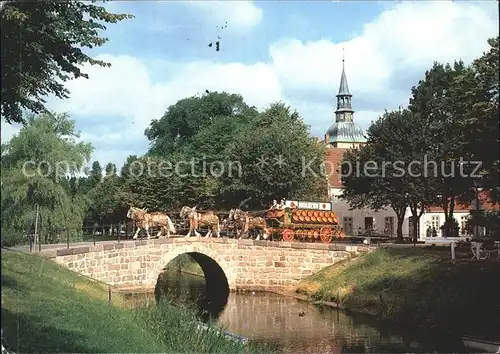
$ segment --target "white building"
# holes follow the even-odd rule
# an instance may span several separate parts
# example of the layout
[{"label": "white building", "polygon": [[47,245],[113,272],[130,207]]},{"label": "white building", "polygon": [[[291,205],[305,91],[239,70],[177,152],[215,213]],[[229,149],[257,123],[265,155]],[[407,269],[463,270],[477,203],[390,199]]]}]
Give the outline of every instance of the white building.
[{"label": "white building", "polygon": [[[499,205],[494,205],[489,201],[490,199],[488,194],[483,192],[479,192],[477,200],[469,205],[457,203],[454,208],[454,217],[458,224],[460,229],[458,234],[462,237],[472,236],[466,231],[466,224],[470,216],[470,211],[472,210],[499,211]],[[420,220],[419,239],[424,240],[429,239],[429,233],[432,239],[432,230],[434,227],[437,231],[438,236],[440,236],[440,227],[445,223],[445,215],[441,207],[431,207],[427,212],[423,214]],[[485,227],[479,227],[477,231],[478,235],[485,235],[486,231],[487,231]]]}]

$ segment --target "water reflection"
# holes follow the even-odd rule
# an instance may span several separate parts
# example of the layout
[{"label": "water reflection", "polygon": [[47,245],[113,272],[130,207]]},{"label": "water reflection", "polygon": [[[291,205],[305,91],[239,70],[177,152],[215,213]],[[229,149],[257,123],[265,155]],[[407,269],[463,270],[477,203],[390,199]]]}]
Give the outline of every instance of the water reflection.
[{"label": "water reflection", "polygon": [[155,291],[155,297],[157,302],[161,297],[166,296],[172,300],[184,303],[194,304],[202,321],[206,322],[217,319],[219,315],[223,312],[228,300],[226,296],[218,297],[217,295],[210,297],[206,290],[205,278],[181,273],[174,271],[167,271],[160,276]]},{"label": "water reflection", "polygon": [[[206,298],[204,278],[196,277],[174,272],[169,272],[164,275],[161,286],[157,289],[157,298],[165,294],[178,300],[196,304],[204,321],[208,321],[210,317],[232,332],[247,337],[254,342],[270,344],[280,352],[321,353],[376,353],[385,352],[390,353],[403,352],[465,352],[459,341],[444,341],[437,335],[428,343],[414,340],[415,333],[403,334],[381,326],[370,317],[359,315],[351,315],[328,308],[319,308],[309,303],[271,293],[239,294],[231,293],[225,306]],[[304,316],[298,316],[302,311]]]}]

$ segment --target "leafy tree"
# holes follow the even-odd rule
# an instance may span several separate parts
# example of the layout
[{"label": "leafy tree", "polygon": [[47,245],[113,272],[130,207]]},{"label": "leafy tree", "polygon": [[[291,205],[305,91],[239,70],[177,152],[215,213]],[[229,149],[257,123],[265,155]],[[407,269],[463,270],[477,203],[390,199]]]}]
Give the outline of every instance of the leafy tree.
[{"label": "leafy tree", "polygon": [[244,199],[250,198],[248,202],[248,207],[263,208],[268,206],[272,199],[283,198],[326,200],[327,196],[327,181],[321,170],[326,152],[324,146],[312,140],[308,129],[297,112],[293,111],[282,103],[274,103],[246,126],[231,141],[226,154],[228,161],[240,164],[242,169],[231,169],[229,174],[230,165],[226,166],[227,172],[222,177],[219,204],[237,205]]},{"label": "leafy tree", "polygon": [[94,59],[85,53],[83,49],[101,46],[109,39],[99,36],[99,30],[106,30],[105,23],[114,23],[134,16],[126,14],[114,14],[107,11],[104,7],[81,1],[2,1],[1,18],[1,62],[2,66],[1,83],[1,115],[9,122],[25,123],[21,111],[27,109],[35,113],[46,112],[44,96],[52,94],[60,98],[69,98],[69,92],[62,83],[72,78],[89,77],[81,70],[80,65],[85,64],[104,66],[111,66],[103,61]]},{"label": "leafy tree", "polygon": [[74,176],[88,160],[93,149],[90,143],[78,142],[79,134],[75,129],[74,121],[70,120],[67,114],[53,114],[47,113],[36,116],[32,114],[26,118],[27,125],[20,130],[19,134],[12,137],[10,141],[3,146],[2,153],[2,177],[1,181],[2,215],[2,228],[6,227],[15,230],[24,230],[31,224],[35,217],[36,204],[39,206],[41,224],[45,229],[66,228],[76,228],[81,226],[86,207],[85,200],[80,196],[70,194],[65,183],[67,176]]},{"label": "leafy tree", "polygon": [[[118,194],[120,186],[120,180],[116,174],[114,174],[110,171],[102,180],[98,182],[96,186],[89,192],[88,197],[91,201],[91,207],[89,211],[91,212],[91,217],[93,221],[100,221],[99,224],[115,224],[124,220],[126,212],[123,211],[123,206],[118,197]],[[109,163],[106,167],[112,168],[113,164]]]},{"label": "leafy tree", "polygon": [[471,161],[473,157],[471,152],[466,143],[468,131],[468,120],[470,109],[471,88],[475,85],[475,74],[471,67],[467,67],[460,61],[454,63],[453,67],[448,64],[444,65],[437,63],[425,74],[425,79],[420,81],[418,85],[412,88],[412,95],[409,108],[412,112],[419,114],[426,127],[426,132],[428,147],[428,160],[438,163],[438,170],[429,183],[433,185],[438,192],[441,199],[440,204],[444,211],[446,218],[444,229],[445,234],[449,236],[452,228],[456,234],[453,215],[456,201],[469,202],[473,197],[468,191],[472,190],[474,165],[465,162]]},{"label": "leafy tree", "polygon": [[[423,120],[421,116],[406,109],[401,109],[397,111],[387,112],[371,125],[368,131],[368,142],[373,148],[373,152],[377,157],[382,158],[381,175],[375,178],[384,178],[390,181],[387,191],[389,197],[393,186],[392,193],[400,195],[392,197],[396,200],[395,204],[399,206],[401,196],[405,197],[413,217],[413,238],[415,243],[417,238],[417,228],[418,222],[427,208],[438,203],[436,186],[432,184],[433,180],[432,176],[439,172],[433,164],[427,164],[426,157],[429,153],[428,148],[431,143],[429,134],[427,132],[429,123]],[[400,214],[403,219],[400,219],[401,225],[404,220],[404,214]],[[383,166],[384,162],[389,169]]]},{"label": "leafy tree", "polygon": [[165,160],[154,157],[146,157],[138,158],[130,157],[125,164],[128,174],[122,179],[122,183],[119,189],[118,196],[121,205],[126,206],[134,206],[146,208],[154,210],[168,211],[170,208],[179,206],[185,196],[182,179],[173,170],[169,170]]},{"label": "leafy tree", "polygon": [[101,182],[101,181],[103,177],[102,168],[99,161],[94,161],[91,168],[90,173],[88,177],[88,188],[92,189],[96,187],[99,182]]},{"label": "leafy tree", "polygon": [[120,170],[120,178],[123,180],[122,183],[126,180],[125,179],[129,177],[135,161],[139,160],[139,157],[136,155],[129,155],[126,160],[124,164]]},{"label": "leafy tree", "polygon": [[367,144],[361,147],[348,150],[344,154],[341,166],[342,181],[344,188],[340,197],[348,202],[351,210],[355,209],[368,207],[373,210],[377,211],[389,206],[394,210],[397,218],[397,238],[402,241],[403,235],[402,227],[404,220],[406,211],[410,203],[409,195],[405,191],[406,184],[404,179],[397,177],[395,166],[392,164],[385,165],[387,154],[383,156],[379,148],[377,152],[377,144],[372,141],[377,139],[371,136],[376,129],[371,126],[367,133],[368,137]]},{"label": "leafy tree", "polygon": [[105,176],[108,177],[113,176],[117,177],[117,170],[116,165],[110,162],[110,163],[107,164],[105,168]]},{"label": "leafy tree", "polygon": [[481,213],[472,213],[467,221],[466,228],[470,233],[474,233],[474,228],[478,226],[483,226],[488,230],[488,234],[485,236],[494,240],[500,240],[500,212],[497,210],[488,210]]},{"label": "leafy tree", "polygon": [[[208,148],[207,144],[214,144],[211,148],[205,151],[214,153],[221,150],[216,143],[226,144],[226,138],[231,138],[232,129],[234,125],[232,120],[242,122],[257,114],[256,110],[245,103],[241,95],[215,92],[211,92],[200,97],[195,96],[183,99],[168,108],[163,117],[158,120],[154,119],[145,133],[150,142],[149,154],[165,157],[175,151],[191,153],[200,149]],[[217,125],[202,134],[201,132],[213,123]],[[196,138],[197,133],[201,133]]]},{"label": "leafy tree", "polygon": [[[151,141],[150,152],[143,158],[129,157],[122,170],[123,185],[120,190],[121,200],[125,203],[161,210],[176,209],[183,205],[198,205],[198,209],[209,208],[226,208],[239,205],[243,200],[248,200],[246,206],[251,208],[266,207],[273,198],[290,197],[327,200],[327,182],[325,176],[320,173],[325,151],[323,146],[311,140],[307,127],[296,112],[291,112],[290,108],[280,103],[271,105],[266,111],[259,113],[244,103],[241,96],[224,93],[211,93],[202,97],[193,97],[182,100],[170,107],[164,117],[152,123],[146,134]],[[143,173],[140,177],[128,170],[141,166],[151,166],[152,173]],[[269,165],[261,171],[254,165],[263,153]],[[311,170],[302,176],[303,158],[305,162],[312,161]],[[171,175],[166,176],[157,170],[169,163]],[[282,155],[285,165],[275,167],[274,159]]]},{"label": "leafy tree", "polygon": [[470,88],[473,94],[468,95],[469,115],[466,127],[466,135],[467,149],[471,152],[473,160],[482,162],[482,178],[479,180],[482,187],[491,192],[490,195],[493,202],[498,202],[499,192],[499,180],[498,176],[499,164],[499,127],[498,123],[499,115],[499,59],[499,37],[487,39],[490,49],[479,58],[473,61],[472,67],[475,73],[475,84]]}]

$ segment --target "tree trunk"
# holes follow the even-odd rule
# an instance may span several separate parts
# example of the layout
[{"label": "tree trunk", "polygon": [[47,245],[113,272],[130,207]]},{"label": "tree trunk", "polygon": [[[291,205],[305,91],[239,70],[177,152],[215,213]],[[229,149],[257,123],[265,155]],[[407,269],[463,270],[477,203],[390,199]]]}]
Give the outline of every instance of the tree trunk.
[{"label": "tree trunk", "polygon": [[392,207],[396,214],[398,220],[397,221],[397,241],[402,241],[403,239],[403,228],[404,218],[407,206],[401,207],[402,206],[394,207],[395,206]]},{"label": "tree trunk", "polygon": [[418,237],[417,232],[418,234],[418,227],[421,216],[422,216],[426,206],[417,204],[413,204],[409,206],[412,214],[413,219],[412,232],[412,237],[414,245],[416,244]]},{"label": "tree trunk", "polygon": [[402,217],[401,218],[398,214],[397,233],[397,240],[402,241],[403,241],[403,229],[404,217],[404,213]]},{"label": "tree trunk", "polygon": [[450,199],[449,216],[450,221],[453,217],[455,204],[455,198],[453,195]]},{"label": "tree trunk", "polygon": [[442,232],[442,236],[449,237],[451,234],[451,226],[453,225],[454,211],[456,199],[455,196],[450,196],[449,198],[443,199],[443,205],[442,205],[445,215],[445,223],[443,226]]},{"label": "tree trunk", "polygon": [[446,195],[443,195],[442,200],[442,207],[445,214],[445,220],[449,219],[448,218],[448,199]]}]

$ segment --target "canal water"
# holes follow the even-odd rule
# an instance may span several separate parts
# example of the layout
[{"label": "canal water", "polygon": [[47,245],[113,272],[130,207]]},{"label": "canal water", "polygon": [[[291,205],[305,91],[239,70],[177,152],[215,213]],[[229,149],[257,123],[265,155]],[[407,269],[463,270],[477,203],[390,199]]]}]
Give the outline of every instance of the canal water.
[{"label": "canal water", "polygon": [[[386,324],[382,325],[371,316],[356,314],[347,314],[343,311],[325,307],[319,307],[307,302],[272,293],[231,293],[225,305],[214,306],[205,299],[205,282],[204,278],[175,271],[164,272],[156,297],[167,296],[178,301],[193,303],[199,311],[200,318],[205,322],[213,321],[221,325],[231,332],[248,338],[252,342],[268,344],[282,353],[396,353],[470,352],[463,345],[459,336],[451,338],[433,333],[421,333],[409,330],[405,331],[400,328],[392,328]],[[128,299],[138,305],[144,301],[144,294],[132,296]]]}]

